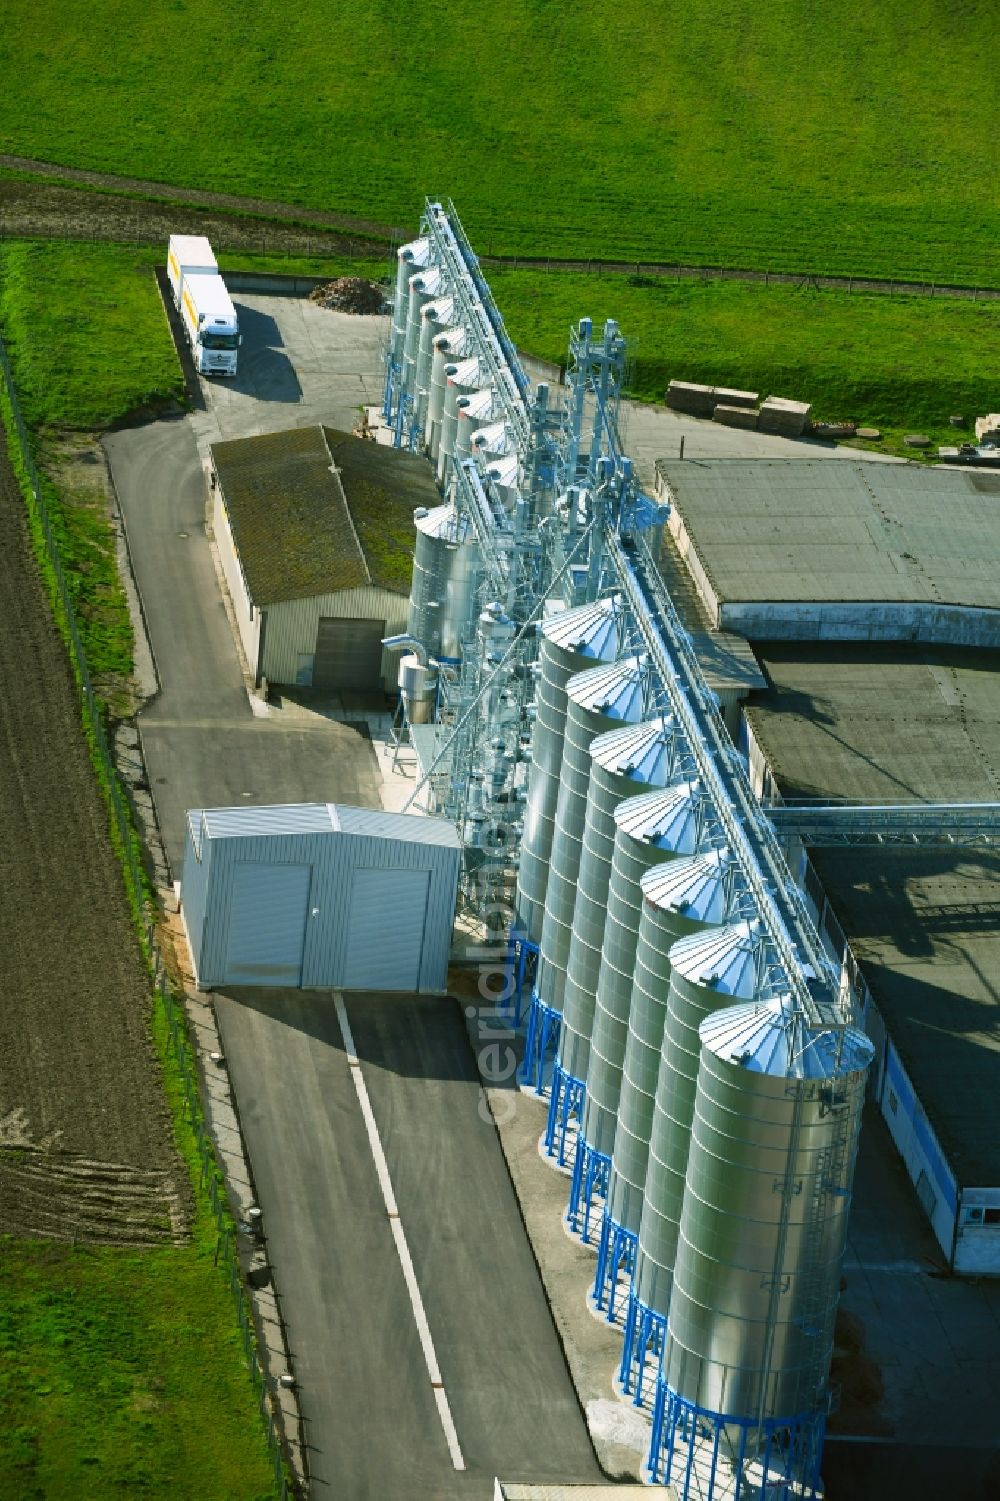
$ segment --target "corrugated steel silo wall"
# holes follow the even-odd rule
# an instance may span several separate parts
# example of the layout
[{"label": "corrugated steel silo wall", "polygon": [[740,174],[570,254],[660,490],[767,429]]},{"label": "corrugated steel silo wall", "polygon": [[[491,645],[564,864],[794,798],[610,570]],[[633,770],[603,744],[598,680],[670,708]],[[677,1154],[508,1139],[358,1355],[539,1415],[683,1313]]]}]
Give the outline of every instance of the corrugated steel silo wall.
[{"label": "corrugated steel silo wall", "polygon": [[591,1039],[587,1095],[584,1108],[583,1137],[597,1151],[609,1156],[613,1150],[634,975],[634,967],[642,907],[641,876],[651,868],[676,858],[674,852],[632,837],[626,829],[619,827],[616,834]]},{"label": "corrugated steel silo wall", "polygon": [[609,890],[617,830],[614,811],[621,803],[645,791],[664,787],[679,779],[680,741],[672,720],[659,718],[644,725],[613,732],[596,740],[591,748],[592,762],[564,994],[564,1010],[558,1060],[568,1075],[586,1082],[607,912]]},{"label": "corrugated steel silo wall", "polygon": [[606,600],[558,613],[544,624],[539,656],[540,672],[537,694],[537,715],[531,747],[532,759],[525,810],[515,905],[516,923],[532,942],[540,943],[560,781],[567,709],[566,688],[569,678],[587,667],[616,659],[620,644],[620,623],[613,602]]},{"label": "corrugated steel silo wall", "polygon": [[710,925],[676,910],[657,908],[644,901],[640,922],[619,1099],[607,1206],[614,1222],[635,1233],[640,1228],[647,1163],[669,990],[670,950],[675,942]]},{"label": "corrugated steel silo wall", "polygon": [[740,1001],[755,999],[761,982],[760,950],[765,938],[756,923],[740,922],[682,939],[671,947],[669,991],[651,1131],[634,1284],[637,1295],[646,1307],[667,1314],[684,1191],[701,1051],[699,1027],[709,1013]]},{"label": "corrugated steel silo wall", "polygon": [[[567,712],[559,790],[541,936],[537,991],[542,1003],[561,1012],[573,922],[590,776],[590,746],[595,738],[623,724],[635,723],[643,717],[643,682],[646,670],[639,658],[630,658],[612,667],[595,669],[576,675],[567,688]],[[577,702],[575,693],[585,694],[585,702]]]}]

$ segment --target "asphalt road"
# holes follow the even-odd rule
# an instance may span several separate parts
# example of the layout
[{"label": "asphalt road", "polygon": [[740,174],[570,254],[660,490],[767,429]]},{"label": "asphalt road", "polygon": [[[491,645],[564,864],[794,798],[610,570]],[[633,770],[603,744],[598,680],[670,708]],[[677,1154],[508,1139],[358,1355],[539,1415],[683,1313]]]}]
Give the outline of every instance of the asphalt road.
[{"label": "asphalt road", "polygon": [[313,801],[337,801],[364,806],[380,806],[377,765],[371,743],[351,728],[318,717],[294,723],[256,718],[251,711],[205,531],[203,480],[195,438],[188,419],[163,420],[111,434],[104,440],[125,523],[132,567],[142,605],[159,681],[159,693],[139,716],[138,725],[165,849],[175,877],[180,875],[187,808]]},{"label": "asphalt road", "polygon": [[299,1388],[314,1497],[362,1501],[404,1496],[414,1501],[491,1500],[493,1479],[599,1483],[601,1476],[554,1329],[494,1127],[479,1114],[480,1090],[458,1003],[442,998],[368,995],[348,999],[348,1014],[466,1467],[454,1470],[441,1426],[331,995],[323,992],[239,990],[216,996],[217,1015],[267,1233],[268,1251]]}]

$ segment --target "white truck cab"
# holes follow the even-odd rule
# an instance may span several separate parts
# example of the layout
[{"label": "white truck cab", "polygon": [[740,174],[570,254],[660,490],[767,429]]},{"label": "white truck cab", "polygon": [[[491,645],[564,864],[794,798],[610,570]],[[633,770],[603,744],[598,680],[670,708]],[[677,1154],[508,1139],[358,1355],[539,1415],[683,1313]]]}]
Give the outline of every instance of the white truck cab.
[{"label": "white truck cab", "polygon": [[168,247],[168,277],[198,372],[206,375],[217,374],[235,376],[241,339],[236,312],[207,238],[198,236],[171,236]]}]

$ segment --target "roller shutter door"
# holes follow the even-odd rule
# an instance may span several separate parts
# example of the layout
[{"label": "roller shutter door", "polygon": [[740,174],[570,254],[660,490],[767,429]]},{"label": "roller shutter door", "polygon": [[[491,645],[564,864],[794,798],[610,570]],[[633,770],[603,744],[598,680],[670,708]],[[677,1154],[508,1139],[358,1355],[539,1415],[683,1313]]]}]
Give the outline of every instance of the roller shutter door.
[{"label": "roller shutter door", "polygon": [[311,866],[247,864],[235,867],[231,900],[225,982],[231,984],[297,987],[300,983],[311,878]]},{"label": "roller shutter door", "polygon": [[379,868],[357,868],[353,871],[347,948],[343,984],[345,989],[414,991],[418,989],[430,876],[427,870]]},{"label": "roller shutter door", "polygon": [[313,672],[313,687],[329,690],[377,690],[381,684],[382,639],[385,635],[385,622],[350,618],[321,617],[318,626]]}]

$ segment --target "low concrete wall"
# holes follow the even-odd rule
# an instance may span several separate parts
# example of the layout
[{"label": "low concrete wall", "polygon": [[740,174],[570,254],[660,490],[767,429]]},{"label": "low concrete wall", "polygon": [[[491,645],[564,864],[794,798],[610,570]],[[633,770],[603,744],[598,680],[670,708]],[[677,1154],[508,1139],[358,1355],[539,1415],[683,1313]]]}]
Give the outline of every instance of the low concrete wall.
[{"label": "low concrete wall", "polygon": [[[872,641],[919,642],[996,649],[1000,646],[1000,609],[887,601],[814,603],[753,601],[750,603],[721,603],[719,627],[755,641],[799,640],[804,641]],[[692,548],[686,558],[707,605],[714,599],[707,580],[699,568]]]},{"label": "low concrete wall", "polygon": [[253,292],[268,296],[306,297],[315,287],[323,285],[329,281],[330,277],[313,277],[297,275],[285,275],[244,271],[226,271],[221,274],[229,292]]}]

